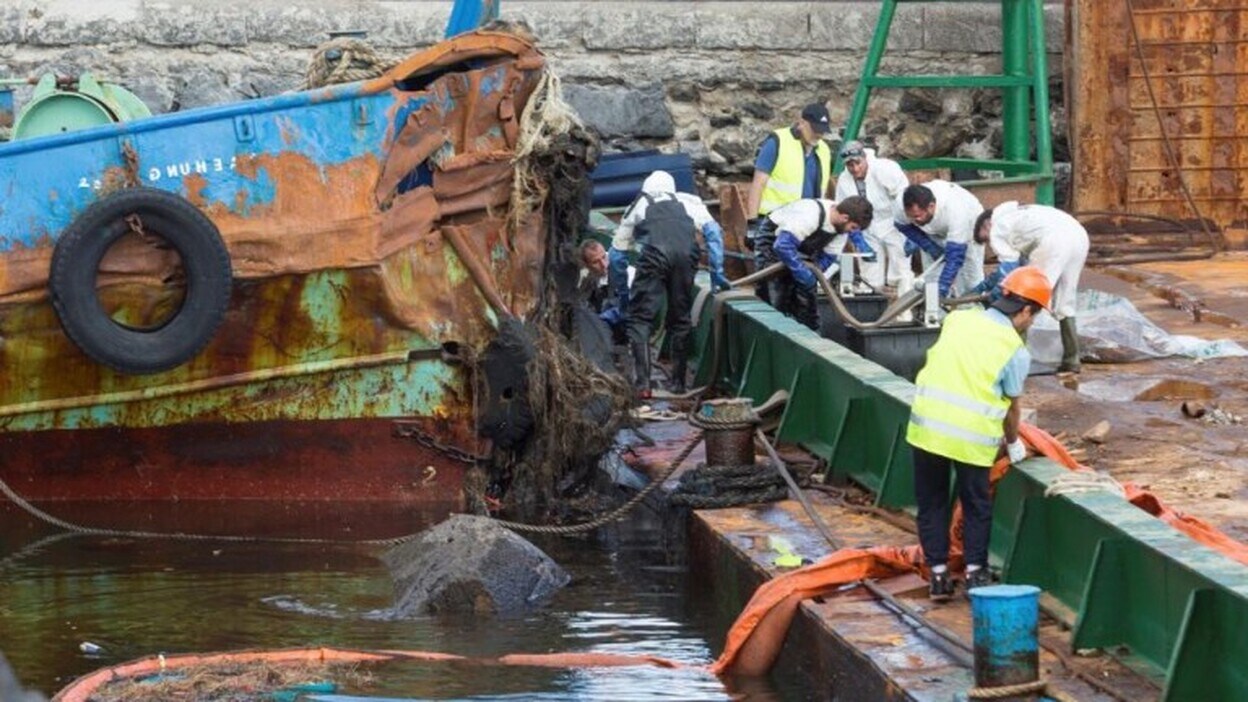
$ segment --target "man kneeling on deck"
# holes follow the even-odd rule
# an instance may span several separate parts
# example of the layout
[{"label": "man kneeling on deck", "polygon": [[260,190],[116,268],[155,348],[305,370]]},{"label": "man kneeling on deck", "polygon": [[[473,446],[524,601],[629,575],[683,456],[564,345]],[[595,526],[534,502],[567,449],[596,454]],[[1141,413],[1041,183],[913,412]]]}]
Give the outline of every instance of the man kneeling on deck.
[{"label": "man kneeling on deck", "polygon": [[[817,282],[814,273],[807,268],[806,262],[812,260],[823,270],[829,268],[833,257],[842,251],[848,238],[858,252],[871,257],[875,255],[862,233],[873,221],[873,206],[864,196],[850,196],[838,203],[825,199],[801,199],[778,208],[768,215],[777,233],[773,248],[775,258],[786,265],[788,272],[782,272],[768,281],[768,299],[775,308],[813,330],[819,330],[819,319],[816,298]],[[842,275],[853,275],[847,271]]]},{"label": "man kneeling on deck", "polygon": [[[729,287],[723,268],[723,232],[698,196],[677,192],[673,177],[665,171],[654,171],[643,182],[641,193],[625,212],[615,233],[609,258],[610,278],[625,314],[626,332],[634,360],[634,384],[640,397],[650,397],[650,335],[655,319],[666,301],[665,322],[673,365],[670,390],[676,394],[685,393],[695,269],[700,255],[694,231],[700,231],[706,241],[712,286],[718,291]],[[627,254],[635,240],[642,248],[631,290],[625,289]]]},{"label": "man kneeling on deck", "polygon": [[936,602],[950,599],[955,588],[947,569],[950,512],[949,485],[951,468],[957,472],[957,495],[962,505],[966,590],[990,584],[987,562],[991,512],[989,470],[999,455],[1003,440],[1011,464],[1025,459],[1026,449],[1018,434],[1021,408],[1019,401],[1031,361],[1022,337],[1041,309],[1048,309],[1053,289],[1043,272],[1033,265],[1015,269],[1001,283],[1003,294],[990,308],[954,311],[945,318],[937,343],[928,351],[927,362],[918,375],[906,441],[912,445],[918,531],[924,555],[931,572],[929,597]]}]

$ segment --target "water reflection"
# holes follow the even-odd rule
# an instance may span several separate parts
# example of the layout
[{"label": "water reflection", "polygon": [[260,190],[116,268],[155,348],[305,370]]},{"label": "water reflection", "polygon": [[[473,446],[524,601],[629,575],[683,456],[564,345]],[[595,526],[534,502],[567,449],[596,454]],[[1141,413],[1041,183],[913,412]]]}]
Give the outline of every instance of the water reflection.
[{"label": "water reflection", "polygon": [[[6,503],[0,506],[0,647],[24,684],[50,694],[89,670],[154,653],[313,646],[431,650],[473,657],[493,657],[514,652],[593,652],[658,656],[698,667],[712,661],[722,634],[709,602],[690,593],[682,551],[666,543],[658,527],[643,517],[589,539],[556,539],[536,542],[573,575],[572,582],[544,609],[507,619],[461,615],[396,621],[390,614],[392,582],[377,556],[381,548],[343,544],[188,541],[64,535],[52,531]],[[557,700],[668,700],[779,699],[771,687],[731,694],[720,681],[699,669],[624,668],[568,670],[406,662],[386,665],[367,690],[342,690],[343,694],[314,696],[308,700],[392,699]],[[162,526],[161,506],[130,506],[131,519],[155,530]],[[445,515],[406,516],[413,531]],[[228,528],[229,515],[219,515],[214,528]],[[375,525],[355,531],[377,533]]]}]

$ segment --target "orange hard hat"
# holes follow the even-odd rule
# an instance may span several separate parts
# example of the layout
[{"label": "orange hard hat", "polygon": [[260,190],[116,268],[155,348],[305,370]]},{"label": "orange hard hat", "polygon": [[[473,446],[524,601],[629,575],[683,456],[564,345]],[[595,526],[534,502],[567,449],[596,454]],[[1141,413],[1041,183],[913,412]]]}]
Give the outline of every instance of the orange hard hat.
[{"label": "orange hard hat", "polygon": [[1045,309],[1049,311],[1052,293],[1052,288],[1048,279],[1041,269],[1035,266],[1028,265],[1018,268],[1007,275],[1002,282],[1001,286],[1003,291],[1041,305]]}]

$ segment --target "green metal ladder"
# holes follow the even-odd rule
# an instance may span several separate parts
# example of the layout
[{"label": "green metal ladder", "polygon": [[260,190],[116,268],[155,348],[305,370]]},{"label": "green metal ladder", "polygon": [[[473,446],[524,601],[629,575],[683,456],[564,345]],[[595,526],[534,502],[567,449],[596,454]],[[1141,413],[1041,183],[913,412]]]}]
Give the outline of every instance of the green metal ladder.
[{"label": "green metal ladder", "polygon": [[[865,117],[871,91],[876,88],[1000,88],[1003,92],[1003,158],[987,160],[955,158],[933,158],[904,161],[902,165],[908,170],[947,168],[1001,171],[1005,178],[987,181],[995,184],[1018,183],[1035,183],[1035,202],[1051,205],[1055,202],[1044,25],[1043,0],[1001,0],[1001,19],[1003,35],[1003,75],[924,75],[880,76],[878,72],[897,6],[902,2],[932,2],[941,0],[884,0],[844,135],[846,141],[857,138]],[[1034,114],[1036,159],[1031,158],[1031,122]],[[842,167],[838,157],[837,172]]]}]

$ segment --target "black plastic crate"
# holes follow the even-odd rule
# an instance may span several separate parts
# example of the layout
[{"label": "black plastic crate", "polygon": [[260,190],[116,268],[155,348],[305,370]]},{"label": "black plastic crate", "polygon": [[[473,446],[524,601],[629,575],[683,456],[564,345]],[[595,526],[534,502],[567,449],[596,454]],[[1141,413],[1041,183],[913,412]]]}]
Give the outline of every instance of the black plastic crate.
[{"label": "black plastic crate", "polygon": [[928,327],[917,325],[886,326],[872,329],[847,328],[848,340],[847,347],[865,358],[883,366],[897,375],[913,381],[925,362],[927,350],[936,342],[940,331],[939,327]]},{"label": "black plastic crate", "polygon": [[[847,326],[839,313],[826,297],[819,297],[818,304],[820,335],[842,345],[847,345]],[[842,298],[848,312],[861,322],[871,322],[879,319],[888,305],[889,299],[882,295],[859,295],[850,297]]]}]

